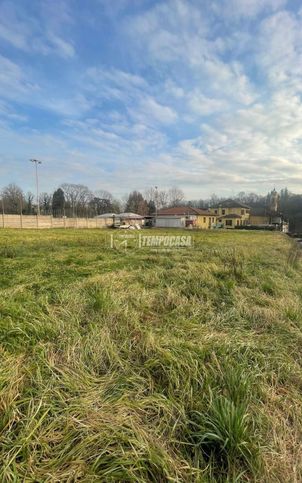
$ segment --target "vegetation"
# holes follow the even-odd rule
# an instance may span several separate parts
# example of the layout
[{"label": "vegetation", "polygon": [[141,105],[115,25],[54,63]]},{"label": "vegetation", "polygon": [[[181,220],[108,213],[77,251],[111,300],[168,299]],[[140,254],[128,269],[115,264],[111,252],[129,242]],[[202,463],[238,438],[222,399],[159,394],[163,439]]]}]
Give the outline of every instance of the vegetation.
[{"label": "vegetation", "polygon": [[[209,199],[185,200],[185,196],[182,190],[175,186],[167,190],[160,190],[156,187],[149,188],[143,194],[137,191],[132,192],[122,200],[114,199],[113,195],[105,190],[91,191],[87,186],[79,184],[64,183],[53,193],[41,193],[39,197],[40,213],[44,215],[52,215],[56,217],[92,217],[111,212],[118,213],[122,211],[137,213],[144,216],[154,214],[157,209],[185,205],[197,208],[205,208],[214,207],[226,199],[213,194]],[[20,187],[14,184],[10,184],[0,190],[0,206],[3,213],[10,214],[37,214],[37,206],[35,197],[30,191],[25,195]],[[278,209],[289,223],[290,231],[296,233],[302,233],[302,195],[289,192],[287,188],[280,190],[280,201]],[[253,214],[258,215],[264,214],[268,210],[270,203],[270,194],[262,195],[251,193],[239,192],[233,199],[248,205],[251,209]]]},{"label": "vegetation", "polygon": [[249,232],[190,232],[194,237],[194,248],[157,252],[151,249],[109,249],[108,232],[97,230],[1,231],[0,236],[0,358],[0,480],[6,482],[76,481],[195,482],[249,481],[282,482],[301,481],[302,377],[301,362],[302,280],[298,249],[294,242],[281,233]]}]

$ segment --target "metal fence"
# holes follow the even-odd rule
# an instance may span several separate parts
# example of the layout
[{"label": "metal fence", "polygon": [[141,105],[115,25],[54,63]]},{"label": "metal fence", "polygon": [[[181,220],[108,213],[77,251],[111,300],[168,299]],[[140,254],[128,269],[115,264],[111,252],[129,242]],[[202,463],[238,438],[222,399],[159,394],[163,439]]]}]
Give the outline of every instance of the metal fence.
[{"label": "metal fence", "polygon": [[106,220],[99,218],[66,218],[68,217],[56,218],[51,216],[41,215],[16,215],[2,214],[0,218],[0,228],[36,229],[59,228],[106,228]]}]

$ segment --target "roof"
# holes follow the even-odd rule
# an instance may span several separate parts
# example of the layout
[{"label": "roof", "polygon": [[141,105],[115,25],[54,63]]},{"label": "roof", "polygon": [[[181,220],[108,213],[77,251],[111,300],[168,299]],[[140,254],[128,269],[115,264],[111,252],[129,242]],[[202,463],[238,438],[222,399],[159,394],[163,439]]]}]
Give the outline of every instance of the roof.
[{"label": "roof", "polygon": [[96,216],[96,218],[106,218],[104,219],[109,218],[118,217],[118,215],[114,213],[106,213]]},{"label": "roof", "polygon": [[218,206],[212,207],[215,208],[221,207],[224,208],[243,208],[247,209],[251,208],[247,205],[235,200],[229,199],[219,203]]},{"label": "roof", "polygon": [[141,215],[129,212],[125,212],[117,215],[119,218],[124,219],[142,219],[143,217]]},{"label": "roof", "polygon": [[155,218],[168,219],[182,219],[186,216],[184,215],[161,215]]},{"label": "roof", "polygon": [[241,216],[237,214],[230,214],[226,215],[220,216],[217,218],[222,219],[230,219],[228,218],[235,219],[241,219]]},{"label": "roof", "polygon": [[177,207],[165,208],[158,210],[157,215],[158,216],[176,216],[191,215],[195,215],[212,216],[214,215],[207,210],[206,210],[190,207],[192,206],[179,206]]}]

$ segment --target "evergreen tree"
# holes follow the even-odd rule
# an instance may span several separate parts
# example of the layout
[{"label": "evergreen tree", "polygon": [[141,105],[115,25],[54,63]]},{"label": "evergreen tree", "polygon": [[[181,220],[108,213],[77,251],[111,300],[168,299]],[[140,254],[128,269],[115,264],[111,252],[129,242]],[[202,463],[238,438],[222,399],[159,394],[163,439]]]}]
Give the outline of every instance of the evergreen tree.
[{"label": "evergreen tree", "polygon": [[143,197],[141,193],[137,191],[132,191],[134,192],[130,193],[126,204],[125,211],[126,212],[131,212],[142,215],[143,216],[147,214],[148,212],[148,205],[146,201]]},{"label": "evergreen tree", "polygon": [[56,217],[62,216],[64,213],[65,202],[65,198],[63,190],[59,188],[54,192],[52,200],[52,208],[53,216]]}]

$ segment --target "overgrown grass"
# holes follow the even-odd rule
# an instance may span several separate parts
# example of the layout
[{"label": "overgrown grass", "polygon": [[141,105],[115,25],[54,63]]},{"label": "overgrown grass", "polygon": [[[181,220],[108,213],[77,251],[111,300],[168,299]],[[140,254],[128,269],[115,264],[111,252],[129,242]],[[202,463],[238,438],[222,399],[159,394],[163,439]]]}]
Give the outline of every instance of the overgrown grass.
[{"label": "overgrown grass", "polygon": [[72,482],[76,481],[163,482],[233,482],[238,481],[301,482],[302,400],[302,283],[300,253],[295,244],[285,236],[277,233],[245,232],[194,232],[194,249],[157,252],[151,249],[110,250],[106,232],[99,230],[70,230],[30,231],[0,230],[0,482]]}]

